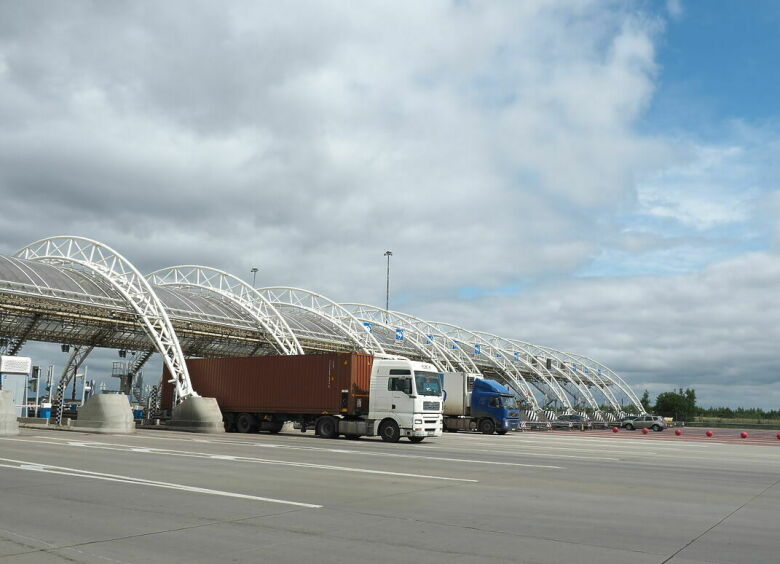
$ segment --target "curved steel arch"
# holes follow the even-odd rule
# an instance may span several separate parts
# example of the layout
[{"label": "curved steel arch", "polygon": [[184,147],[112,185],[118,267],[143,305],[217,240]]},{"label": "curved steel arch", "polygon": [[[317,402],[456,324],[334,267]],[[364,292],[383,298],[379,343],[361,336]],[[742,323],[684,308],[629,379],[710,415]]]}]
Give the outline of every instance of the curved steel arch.
[{"label": "curved steel arch", "polygon": [[[493,353],[496,347],[477,334],[466,329],[451,324],[440,322],[431,322],[434,326],[438,327],[451,337],[452,330],[456,333],[455,337],[459,337],[468,343],[468,337],[474,341],[469,344],[478,344],[487,348],[484,356],[506,379],[526,400],[530,402],[535,412],[540,410],[538,402],[533,392],[525,379],[517,368],[512,363],[507,361],[505,355],[505,351],[499,349],[500,354]],[[466,334],[466,338],[462,337]]]},{"label": "curved steel arch", "polygon": [[569,355],[590,362],[609,373],[609,379],[612,380],[619,389],[624,392],[629,399],[639,411],[641,413],[646,412],[640,400],[624,380],[620,376],[607,366],[586,356],[578,354]]},{"label": "curved steel arch", "polygon": [[450,348],[440,346],[452,363],[460,367],[460,371],[467,373],[479,373],[481,372],[471,357],[464,352],[458,345],[458,343],[430,322],[401,312],[392,312],[401,319],[406,320],[419,331],[424,330],[435,344],[437,338],[441,338],[450,343]]},{"label": "curved steel arch", "polygon": [[[398,321],[402,319],[396,316],[392,312],[369,305],[353,303],[343,303],[339,304],[352,313],[357,318],[385,328],[392,332],[399,328],[405,329],[404,339],[420,352],[421,357],[425,358],[441,372],[449,372],[454,371],[446,356],[433,354],[431,349],[426,343],[430,340],[415,328],[403,323],[390,324],[391,321]],[[439,352],[435,345],[433,350]]]},{"label": "curved steel arch", "polygon": [[474,333],[487,340],[496,347],[505,352],[510,360],[516,364],[520,364],[524,366],[538,377],[552,392],[561,403],[569,410],[574,410],[565,393],[560,386],[556,379],[551,376],[544,365],[537,367],[530,362],[526,360],[520,355],[512,356],[513,349],[518,348],[516,344],[509,340],[494,334],[479,331],[475,331]]},{"label": "curved steel arch", "polygon": [[582,381],[598,390],[612,407],[616,413],[623,414],[623,410],[612,393],[602,382],[597,382],[582,370],[578,370],[576,365],[577,360],[567,353],[556,349],[542,348],[549,354],[557,354],[569,359],[570,367],[571,371]]},{"label": "curved steel arch", "polygon": [[153,341],[172,377],[177,400],[199,395],[193,389],[179,341],[163,305],[146,279],[127,259],[109,247],[91,239],[67,236],[57,236],[40,240],[21,249],[15,255],[16,257],[53,264],[73,264],[82,266],[100,276],[115,288],[139,316],[144,330]]},{"label": "curved steel arch", "polygon": [[304,351],[295,335],[283,317],[263,295],[240,279],[223,271],[209,267],[194,265],[181,265],[160,269],[147,275],[147,279],[152,283],[159,286],[170,286],[184,288],[197,288],[217,294],[233,302],[249,314],[272,338],[271,343],[280,354],[287,355],[304,354]]},{"label": "curved steel arch", "polygon": [[[426,358],[442,372],[455,372],[455,369],[443,348],[426,334],[422,332],[416,327],[408,322],[408,320],[392,311],[365,304],[351,303],[342,303],[341,305],[347,309],[357,317],[389,329],[402,328],[408,331],[409,342],[422,353],[422,356]],[[395,326],[389,324],[395,322]]]},{"label": "curved steel arch", "polygon": [[265,287],[256,290],[274,305],[282,305],[302,309],[325,319],[336,326],[347,336],[364,352],[370,354],[384,354],[385,352],[381,344],[356,317],[343,307],[322,295],[304,289],[288,287]]},{"label": "curved steel arch", "polygon": [[[574,386],[583,398],[596,413],[600,410],[598,402],[584,383],[579,378],[577,374],[569,374],[560,367],[553,364],[552,369]],[[537,345],[521,341],[514,339],[509,340],[524,349],[529,356],[529,358],[540,354],[550,356],[563,365],[563,361],[549,350]]]}]

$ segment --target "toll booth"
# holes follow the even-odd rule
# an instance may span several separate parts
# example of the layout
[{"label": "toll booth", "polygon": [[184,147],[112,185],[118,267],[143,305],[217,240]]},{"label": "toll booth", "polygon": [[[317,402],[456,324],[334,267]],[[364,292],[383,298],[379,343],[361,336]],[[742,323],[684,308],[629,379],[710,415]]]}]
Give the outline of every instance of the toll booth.
[{"label": "toll booth", "polygon": [[28,382],[32,366],[30,357],[4,356],[0,356],[0,390],[8,390],[12,392],[13,399],[16,410],[17,416],[27,416],[27,396]]}]

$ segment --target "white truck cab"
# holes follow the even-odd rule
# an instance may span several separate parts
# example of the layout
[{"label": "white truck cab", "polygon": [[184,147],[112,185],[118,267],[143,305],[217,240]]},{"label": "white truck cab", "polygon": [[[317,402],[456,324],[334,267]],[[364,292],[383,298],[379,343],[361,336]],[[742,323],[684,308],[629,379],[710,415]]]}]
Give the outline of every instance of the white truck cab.
[{"label": "white truck cab", "polygon": [[386,442],[396,442],[405,435],[412,442],[420,442],[426,437],[438,437],[442,435],[442,406],[443,402],[440,372],[431,364],[388,355],[376,355],[372,369],[368,419],[374,421],[376,433]]}]

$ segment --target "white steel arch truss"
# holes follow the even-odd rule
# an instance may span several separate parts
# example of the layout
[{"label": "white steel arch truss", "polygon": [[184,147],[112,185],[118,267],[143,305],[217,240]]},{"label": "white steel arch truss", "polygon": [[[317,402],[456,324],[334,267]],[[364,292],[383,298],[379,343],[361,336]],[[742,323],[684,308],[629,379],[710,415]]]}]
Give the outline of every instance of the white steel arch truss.
[{"label": "white steel arch truss", "polygon": [[[551,376],[544,365],[535,366],[519,354],[515,355],[511,354],[518,348],[516,344],[509,340],[494,334],[478,331],[474,332],[505,353],[506,357],[516,364],[522,365],[539,378],[563,405],[569,410],[574,410],[565,392],[555,378]],[[543,390],[539,390],[546,395],[547,395]]]},{"label": "white steel arch truss", "polygon": [[[572,384],[592,410],[597,412],[600,410],[598,402],[592,394],[585,383],[581,381],[576,373],[570,373],[553,362],[551,369],[565,380]],[[533,358],[537,358],[537,362],[541,362],[541,356],[550,357],[555,360],[560,364],[564,363],[553,351],[528,343],[514,339],[509,340],[518,346],[523,347],[529,356],[529,359]]]},{"label": "white steel arch truss", "polygon": [[568,368],[587,386],[597,389],[612,407],[615,412],[622,415],[623,411],[618,401],[609,389],[609,385],[605,385],[602,380],[590,377],[590,372],[587,368],[583,371],[584,366],[582,363],[564,351],[544,347],[545,352],[551,355],[555,354],[558,359],[564,358],[568,359]]},{"label": "white steel arch truss", "polygon": [[533,411],[539,411],[540,407],[533,391],[517,367],[506,358],[506,351],[497,348],[478,334],[457,326],[441,322],[432,322],[432,324],[457,341],[479,347],[480,354],[501,373],[509,384],[532,405]]},{"label": "white steel arch truss", "polygon": [[370,354],[384,354],[385,352],[381,344],[356,317],[345,308],[322,295],[304,289],[289,287],[266,287],[256,290],[272,304],[297,308],[310,312],[328,321],[340,329],[348,338],[354,342],[361,351]]},{"label": "white steel arch truss", "polygon": [[199,395],[193,389],[179,342],[172,325],[163,305],[146,279],[127,259],[109,247],[91,239],[68,236],[57,236],[40,240],[19,250],[14,256],[24,259],[62,265],[78,265],[87,269],[106,280],[127,302],[139,317],[142,326],[161,354],[164,362],[172,376],[177,400]]},{"label": "white steel arch truss", "polygon": [[639,411],[640,414],[646,412],[639,398],[623,379],[616,373],[608,367],[597,361],[596,361],[589,357],[578,354],[571,354],[570,356],[579,359],[584,363],[589,362],[596,366],[597,370],[602,370],[608,374],[608,378],[624,393]]},{"label": "white steel arch truss", "polygon": [[449,343],[449,347],[439,344],[441,350],[445,351],[445,353],[454,367],[459,367],[461,372],[470,373],[478,373],[481,371],[471,357],[462,350],[459,343],[431,323],[411,315],[399,312],[392,312],[401,319],[405,320],[419,331],[423,332],[429,337],[432,342],[437,343],[439,339]]},{"label": "white steel arch truss", "polygon": [[222,296],[238,306],[250,315],[271,337],[270,343],[279,354],[286,355],[304,354],[304,351],[292,330],[282,316],[265,296],[237,277],[215,268],[195,265],[183,265],[164,268],[148,274],[147,278],[153,285],[200,289]]},{"label": "white steel arch truss", "polygon": [[455,372],[454,368],[441,346],[428,336],[412,325],[407,320],[391,311],[384,310],[372,305],[353,303],[342,303],[341,305],[356,316],[360,320],[384,327],[392,331],[399,329],[404,329],[404,338],[421,353],[421,356],[425,358],[441,372]]}]

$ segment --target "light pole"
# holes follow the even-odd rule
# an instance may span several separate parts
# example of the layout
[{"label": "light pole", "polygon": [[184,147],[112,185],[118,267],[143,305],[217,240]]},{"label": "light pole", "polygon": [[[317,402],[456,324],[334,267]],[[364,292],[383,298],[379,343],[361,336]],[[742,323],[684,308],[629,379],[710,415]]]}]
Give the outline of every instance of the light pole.
[{"label": "light pole", "polygon": [[385,318],[385,322],[387,322],[389,317],[389,292],[390,270],[390,257],[394,254],[389,250],[384,253],[387,258],[387,264],[386,287],[386,299]]},{"label": "light pole", "polygon": [[255,285],[256,279],[256,275],[258,271],[258,268],[256,267],[252,267],[250,271],[252,273],[253,277],[253,281],[252,285],[253,289],[256,287],[256,283]]}]

